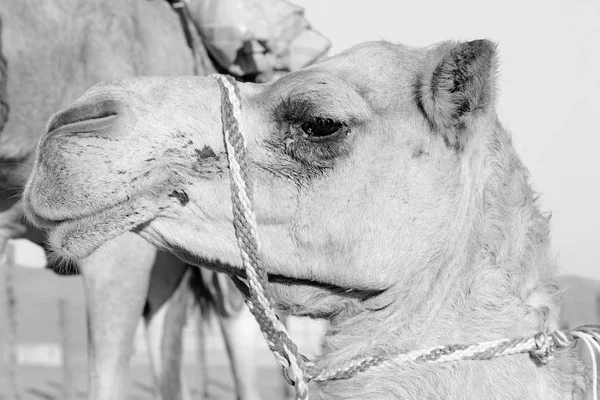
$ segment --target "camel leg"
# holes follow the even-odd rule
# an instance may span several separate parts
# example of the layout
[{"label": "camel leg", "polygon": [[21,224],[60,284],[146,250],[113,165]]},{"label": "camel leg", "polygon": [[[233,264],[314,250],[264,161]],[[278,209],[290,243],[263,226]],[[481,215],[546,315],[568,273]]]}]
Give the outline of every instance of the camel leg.
[{"label": "camel leg", "polygon": [[212,284],[221,329],[231,364],[232,372],[238,400],[260,400],[257,375],[257,368],[255,356],[255,339],[258,335],[258,327],[252,315],[243,301],[242,296],[229,277],[218,273],[212,273]]},{"label": "camel leg", "polygon": [[[192,295],[189,285],[190,269],[183,269],[184,274],[173,293],[158,309],[151,313],[145,312],[147,340],[152,371],[159,394],[158,398],[164,400],[190,400],[189,391],[185,383],[182,367],[183,341],[183,331],[186,321],[187,308]],[[152,282],[149,294],[149,300],[156,297],[154,286]],[[155,269],[161,267],[156,264]],[[173,271],[174,275],[178,271]]]},{"label": "camel leg", "polygon": [[238,396],[238,400],[260,400],[257,375],[257,368],[255,356],[255,336],[256,331],[255,327],[256,323],[253,316],[248,309],[245,307],[234,315],[226,316],[220,316],[219,320],[230,361],[236,389]]},{"label": "camel leg", "polygon": [[81,260],[78,264],[83,279],[87,303],[89,352],[89,400],[124,400],[127,379],[128,363],[133,351],[132,345],[135,332],[147,295],[151,269],[157,250],[138,236],[130,232],[108,242],[86,259]]},{"label": "camel leg", "polygon": [[[26,228],[23,217],[22,201],[18,201],[6,210],[0,212],[0,237],[4,242],[12,238],[16,238],[22,236],[26,232]],[[0,204],[3,205],[3,200]]]},{"label": "camel leg", "polygon": [[[22,209],[21,202],[17,202],[8,209],[0,212],[0,293],[5,297],[3,300],[6,305],[5,310],[0,309],[0,319],[4,319],[2,323],[4,327],[0,326],[0,333],[6,336],[8,345],[6,349],[2,348],[4,344],[0,342],[0,355],[7,361],[6,366],[6,380],[7,384],[6,393],[9,399],[18,398],[18,372],[16,348],[17,340],[18,336],[17,331],[17,316],[15,304],[16,301],[13,284],[14,274],[13,254],[9,249],[9,239],[18,237],[25,233],[26,229],[22,219]],[[3,200],[0,204],[4,209]],[[5,361],[0,360],[0,365]]]},{"label": "camel leg", "polygon": [[209,399],[209,393],[208,386],[209,382],[208,375],[207,348],[207,336],[206,332],[205,319],[209,317],[209,315],[205,315],[203,309],[197,303],[195,308],[197,311],[196,325],[198,338],[198,346],[197,353],[198,357],[197,364],[199,372],[197,379],[198,386],[200,387],[200,394],[197,400],[205,400]]}]

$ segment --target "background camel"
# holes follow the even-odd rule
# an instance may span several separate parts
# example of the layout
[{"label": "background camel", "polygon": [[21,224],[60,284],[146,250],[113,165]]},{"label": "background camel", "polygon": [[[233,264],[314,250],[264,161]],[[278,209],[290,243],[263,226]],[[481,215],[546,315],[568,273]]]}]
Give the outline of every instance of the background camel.
[{"label": "background camel", "polygon": [[[559,307],[554,264],[549,253],[549,218],[539,211],[529,178],[495,112],[496,48],[487,40],[459,43],[448,42],[421,49],[383,42],[367,43],[267,85],[239,85],[242,108],[240,125],[248,139],[248,174],[254,186],[254,203],[264,264],[269,274],[269,292],[279,307],[294,314],[324,317],[332,322],[316,367],[333,370],[345,363],[369,356],[383,356],[450,343],[470,343],[556,331]],[[99,84],[49,121],[24,198],[28,216],[35,224],[51,228],[50,243],[64,259],[84,258],[111,238],[129,230],[199,266],[207,259],[220,261],[210,267],[243,276],[234,234],[221,117],[221,92],[213,78],[182,78],[141,78]],[[584,367],[571,350],[564,350],[548,365],[539,366],[524,354],[484,361],[461,361],[442,364],[392,364],[356,374],[351,379],[331,380],[320,383],[322,399],[396,399],[400,398],[581,399],[585,390]],[[168,196],[175,191],[186,194],[186,201]],[[211,157],[199,157],[200,149],[211,149]]]},{"label": "background camel", "polygon": [[[69,104],[84,90],[98,81],[147,74],[188,75],[194,73],[192,56],[185,39],[180,21],[165,1],[98,1],[56,0],[46,2],[1,0],[0,85],[0,211],[0,255],[7,238],[22,234],[19,207],[14,205],[31,169],[36,146],[47,118],[56,110]],[[151,359],[160,392],[164,398],[173,399],[180,398],[179,368],[180,358],[175,356],[180,348],[187,298],[192,294],[188,284],[191,273],[185,274],[187,265],[169,254],[156,254],[155,248],[131,234],[120,237],[109,243],[96,255],[77,263],[87,289],[90,321],[90,399],[117,399],[127,378],[126,365],[130,355],[133,335],[143,308],[151,344]],[[254,380],[254,367],[247,362],[252,357],[229,330],[248,329],[247,319],[232,310],[231,305],[220,305],[219,310],[230,309],[222,322],[234,365],[234,374],[241,399],[258,399],[256,384],[247,383]],[[230,285],[221,280],[220,304],[240,296],[226,288]],[[40,244],[44,239],[39,231],[29,230],[28,237]],[[149,275],[154,264],[153,279]],[[163,329],[166,321],[170,329]]]}]

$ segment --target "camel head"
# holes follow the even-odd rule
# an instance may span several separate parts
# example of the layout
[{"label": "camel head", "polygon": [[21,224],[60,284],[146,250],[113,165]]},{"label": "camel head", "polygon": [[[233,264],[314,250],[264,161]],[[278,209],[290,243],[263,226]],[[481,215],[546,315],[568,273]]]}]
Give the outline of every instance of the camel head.
[{"label": "camel head", "polygon": [[[556,330],[558,310],[552,258],[549,254],[548,219],[539,212],[527,173],[494,111],[496,51],[492,42],[481,40],[461,43],[447,42],[421,49],[381,42],[367,43],[266,84],[238,84],[241,103],[240,127],[247,139],[247,173],[251,184],[263,265],[269,276],[269,289],[276,306],[292,314],[329,318],[331,324],[318,365],[335,370],[342,362],[452,343],[470,343],[507,337],[518,337]],[[108,240],[130,230],[187,261],[241,276],[245,275],[234,232],[229,170],[223,135],[222,94],[217,80],[211,77],[145,78],[107,82],[93,87],[69,108],[53,115],[39,144],[35,164],[24,194],[24,208],[31,222],[49,230],[49,242],[59,256],[68,259],[84,258]],[[540,368],[526,354],[480,363],[397,365],[368,371],[354,379],[329,381],[321,386],[328,398],[438,398],[459,399],[469,392],[472,398],[498,398],[559,399],[583,383],[560,371],[581,371],[569,352],[556,355],[563,363]]]},{"label": "camel head", "polygon": [[[330,317],[354,304],[372,301],[375,308],[380,293],[415,281],[420,274],[439,275],[439,265],[473,257],[473,243],[486,207],[486,193],[493,153],[503,152],[504,134],[495,116],[494,101],[496,64],[495,45],[485,40],[460,43],[443,43],[422,50],[383,42],[366,43],[305,69],[287,75],[270,84],[239,84],[242,106],[242,128],[248,140],[249,168],[264,265],[270,277],[276,302],[293,313]],[[217,81],[212,77],[143,78],[107,82],[93,87],[67,109],[52,116],[39,146],[33,173],[25,189],[25,206],[31,222],[50,230],[50,243],[60,257],[74,259],[85,257],[109,239],[129,230],[191,262],[210,261],[214,268],[242,275],[240,256],[233,231],[228,168],[222,130],[221,95]]]}]

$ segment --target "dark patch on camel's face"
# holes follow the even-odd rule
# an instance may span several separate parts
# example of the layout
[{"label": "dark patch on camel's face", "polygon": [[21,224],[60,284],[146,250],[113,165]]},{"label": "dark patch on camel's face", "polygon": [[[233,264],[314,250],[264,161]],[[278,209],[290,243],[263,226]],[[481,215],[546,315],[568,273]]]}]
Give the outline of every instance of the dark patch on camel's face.
[{"label": "dark patch on camel's face", "polygon": [[422,148],[415,148],[412,153],[412,157],[413,159],[418,158],[429,155],[429,153]]},{"label": "dark patch on camel's face", "polygon": [[195,174],[200,178],[205,180],[220,179],[224,177],[224,174],[228,168],[225,153],[216,154],[211,147],[205,145],[202,149],[194,149],[194,161],[192,165],[192,168]]},{"label": "dark patch on camel's face", "polygon": [[197,149],[195,149],[196,157],[198,160],[205,159],[217,158],[218,160],[218,156],[215,153],[210,147],[205,145],[201,150]]},{"label": "dark patch on camel's face", "polygon": [[169,194],[169,197],[172,197],[178,199],[181,205],[184,206],[189,202],[189,198],[187,194],[184,190],[173,190],[171,194]]}]

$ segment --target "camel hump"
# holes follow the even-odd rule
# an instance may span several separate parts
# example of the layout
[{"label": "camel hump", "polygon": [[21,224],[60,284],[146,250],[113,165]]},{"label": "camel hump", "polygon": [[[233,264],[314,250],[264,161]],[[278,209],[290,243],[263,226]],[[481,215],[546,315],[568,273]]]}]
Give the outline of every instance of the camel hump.
[{"label": "camel hump", "polygon": [[489,110],[493,104],[496,68],[496,45],[488,40],[476,40],[457,44],[453,43],[447,43],[441,46],[433,54],[432,59],[428,59],[429,64],[419,82],[419,101],[427,118],[435,131],[443,135],[447,145],[459,150],[465,145],[469,125],[474,119]]}]

